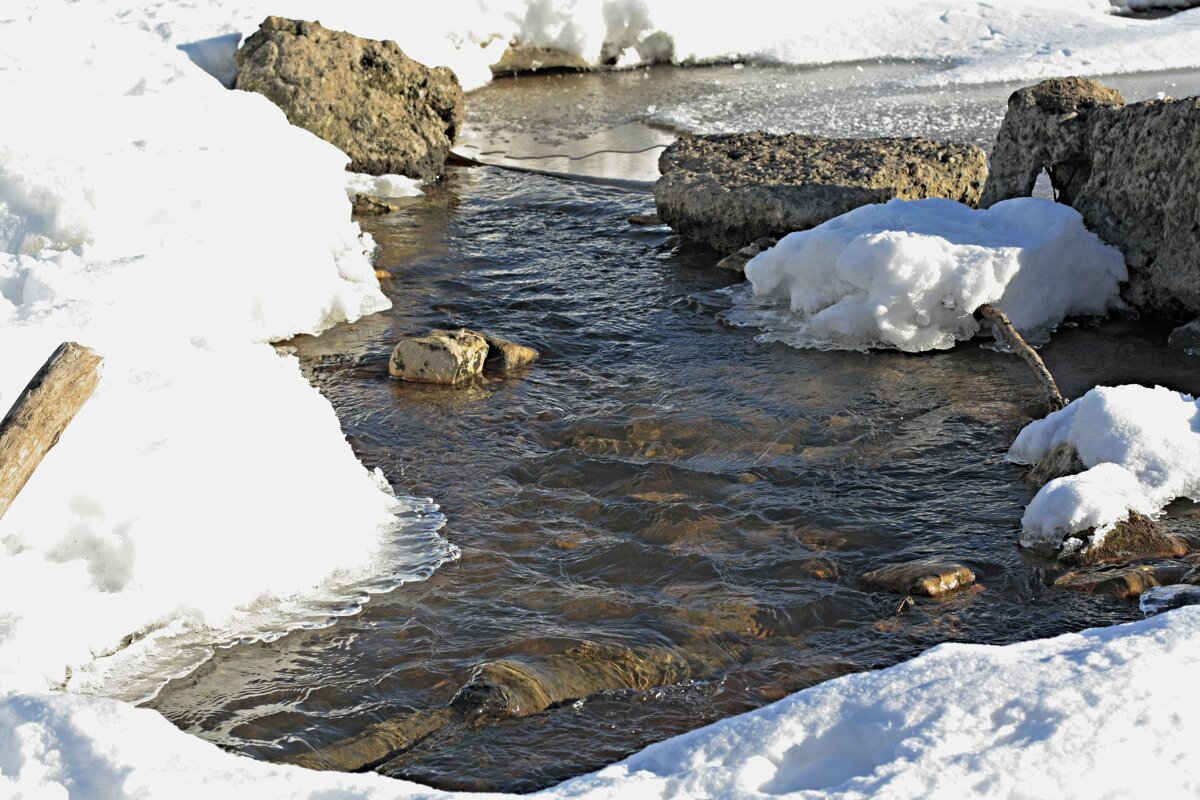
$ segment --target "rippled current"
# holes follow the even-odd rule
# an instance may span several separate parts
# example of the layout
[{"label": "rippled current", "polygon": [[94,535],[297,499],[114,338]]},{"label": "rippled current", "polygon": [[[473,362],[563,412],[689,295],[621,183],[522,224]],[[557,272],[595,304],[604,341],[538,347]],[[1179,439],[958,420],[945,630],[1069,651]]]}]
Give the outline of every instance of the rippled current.
[{"label": "rippled current", "polygon": [[[343,740],[382,722],[434,720],[413,742],[369,764],[382,773],[446,788],[528,791],[607,764],[657,740],[760,705],[835,675],[894,664],[943,641],[1004,643],[1137,618],[1135,603],[1050,587],[1053,565],[1016,547],[1020,517],[1034,491],[1003,457],[1018,428],[1045,410],[1022,362],[974,342],[932,354],[817,352],[755,342],[753,332],[724,326],[716,320],[731,273],[713,269],[714,252],[678,241],[666,227],[632,225],[627,217],[654,210],[646,192],[485,168],[459,169],[394,215],[362,221],[381,245],[377,261],[394,310],[293,343],[311,379],[332,402],[361,461],[382,470],[399,493],[434,497],[449,521],[442,532],[463,554],[425,580],[372,599],[361,613],[332,627],[224,650],[195,673],[170,683],[151,704],[182,728],[234,750],[267,760],[293,756]],[[1146,382],[1200,391],[1196,360],[1164,349],[1168,322],[1116,320],[1060,330],[1041,352],[1067,396],[1077,396],[1098,383]],[[527,373],[453,389],[393,383],[382,364],[396,339],[434,327],[481,329],[537,347],[543,358]],[[602,691],[564,698],[535,713],[477,721],[437,717],[482,667],[500,662],[543,674],[611,684]],[[965,561],[980,578],[975,588],[903,609],[900,596],[868,589],[859,579],[869,569],[925,556]],[[1195,511],[1180,507],[1170,525],[1190,534]],[[516,82],[496,86],[494,96],[519,89]]]}]

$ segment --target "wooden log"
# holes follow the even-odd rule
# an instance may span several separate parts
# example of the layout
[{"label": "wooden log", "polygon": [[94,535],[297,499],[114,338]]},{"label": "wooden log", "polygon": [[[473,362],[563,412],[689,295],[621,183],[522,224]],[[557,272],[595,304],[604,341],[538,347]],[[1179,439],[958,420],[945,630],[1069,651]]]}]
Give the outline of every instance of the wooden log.
[{"label": "wooden log", "polygon": [[93,392],[99,380],[99,366],[103,359],[88,348],[73,342],[65,342],[57,348],[18,397],[0,425],[0,518],[4,515],[49,450],[57,443],[63,431]]},{"label": "wooden log", "polygon": [[981,316],[990,321],[995,329],[1014,352],[1018,354],[1029,366],[1046,395],[1051,412],[1059,410],[1067,406],[1067,401],[1060,392],[1052,375],[1036,351],[1028,345],[1012,325],[1006,314],[990,305],[985,304],[976,309]]}]

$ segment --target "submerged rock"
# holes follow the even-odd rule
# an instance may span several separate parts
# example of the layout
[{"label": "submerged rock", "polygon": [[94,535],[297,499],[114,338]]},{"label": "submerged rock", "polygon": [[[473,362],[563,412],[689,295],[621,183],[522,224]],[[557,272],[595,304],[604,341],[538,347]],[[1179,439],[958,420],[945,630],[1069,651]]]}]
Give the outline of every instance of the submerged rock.
[{"label": "submerged rock", "polygon": [[1189,568],[1180,562],[1159,562],[1114,566],[1106,566],[1069,571],[1059,576],[1054,582],[1055,587],[1091,593],[1105,594],[1124,599],[1137,597],[1150,588],[1178,583]]},{"label": "submerged rock", "polygon": [[1189,605],[1200,605],[1200,586],[1188,584],[1174,584],[1172,585],[1153,587],[1143,592],[1139,599],[1139,606],[1144,615],[1151,616],[1173,609]]},{"label": "submerged rock", "polygon": [[1120,93],[1095,81],[1072,77],[1044,81],[1013,93],[991,157],[990,174],[981,203],[984,208],[1007,198],[1031,195],[1038,174],[1047,171],[1059,201],[1077,208],[1089,229],[1124,253],[1131,275],[1125,298],[1140,308],[1172,314],[1200,312],[1200,211],[1200,98],[1155,100],[1126,105]]},{"label": "submerged rock", "polygon": [[374,196],[361,192],[355,194],[352,200],[352,213],[361,216],[380,215],[397,212],[400,207]]},{"label": "submerged rock", "polygon": [[510,44],[497,62],[490,67],[492,73],[495,77],[548,70],[586,71],[590,65],[584,58],[574,53],[558,48],[538,47],[515,44]]},{"label": "submerged rock", "polygon": [[1168,348],[1193,354],[1200,353],[1200,318],[1173,329],[1168,338]]},{"label": "submerged rock", "polygon": [[865,573],[862,577],[863,582],[876,588],[907,595],[919,595],[931,597],[939,597],[975,582],[976,576],[970,568],[959,563],[927,559],[922,559],[886,567]]},{"label": "submerged rock", "polygon": [[453,331],[435,330],[422,336],[401,340],[393,350],[388,369],[392,377],[412,382],[452,385],[482,373],[484,363],[488,353],[488,345],[483,336],[465,328]]},{"label": "submerged rock", "polygon": [[774,237],[761,237],[746,245],[737,251],[723,258],[717,262],[716,267],[742,273],[747,263],[756,256],[777,244],[778,239]]},{"label": "submerged rock", "polygon": [[237,53],[237,88],[263,94],[283,110],[289,121],[340,147],[351,159],[351,171],[377,175],[395,173],[418,179],[438,177],[463,121],[464,95],[455,73],[444,67],[429,68],[407,57],[394,42],[370,40],[325,28],[318,23],[273,17],[268,17]]},{"label": "submerged rock", "polygon": [[976,146],[937,142],[916,138],[839,139],[805,135],[754,133],[684,136],[667,148],[658,160],[661,176],[654,189],[659,216],[677,232],[729,254],[763,236],[781,237],[790,232],[807,229],[860,206],[894,199],[949,198],[973,205],[979,200],[987,170],[985,151]]}]

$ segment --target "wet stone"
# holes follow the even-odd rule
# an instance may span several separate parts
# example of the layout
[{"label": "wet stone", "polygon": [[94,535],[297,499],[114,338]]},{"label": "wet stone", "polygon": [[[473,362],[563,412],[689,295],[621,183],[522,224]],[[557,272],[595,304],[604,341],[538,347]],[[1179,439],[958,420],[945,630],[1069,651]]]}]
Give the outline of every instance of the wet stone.
[{"label": "wet stone", "polygon": [[[1117,524],[1104,538],[1103,542],[1097,546],[1065,547],[1059,559],[1074,566],[1085,566],[1150,558],[1176,558],[1187,554],[1190,548],[1182,539],[1167,533],[1161,524],[1143,515],[1132,513],[1130,518]],[[1094,529],[1089,528],[1077,537],[1085,542],[1089,541],[1094,534]]]},{"label": "wet stone", "polygon": [[395,378],[412,382],[452,385],[481,374],[489,350],[487,342],[483,336],[465,329],[452,331],[436,330],[422,336],[401,340],[394,349],[389,364],[389,373]]},{"label": "wet stone", "polygon": [[1088,469],[1081,460],[1074,445],[1068,442],[1062,442],[1051,449],[1030,471],[1026,476],[1026,481],[1038,487],[1044,486],[1048,482],[1057,478],[1078,474]]},{"label": "wet stone", "polygon": [[777,244],[778,238],[767,236],[755,240],[734,253],[727,256],[718,261],[716,267],[737,272],[743,272],[747,263],[756,256]]},{"label": "wet stone", "polygon": [[1075,591],[1109,595],[1122,599],[1138,597],[1149,588],[1177,584],[1188,570],[1188,566],[1179,562],[1160,562],[1110,566],[1068,571],[1055,579],[1054,586]]},{"label": "wet stone", "polygon": [[976,582],[976,578],[972,570],[961,563],[924,559],[886,567],[865,573],[862,577],[863,582],[875,588],[907,595],[920,595],[930,597],[939,597]]},{"label": "wet stone", "polygon": [[1188,584],[1177,584],[1165,586],[1153,587],[1143,592],[1139,599],[1140,610],[1147,616],[1152,616],[1173,609],[1189,605],[1200,605],[1200,586]]},{"label": "wet stone", "polygon": [[1173,329],[1168,338],[1168,348],[1194,354],[1200,353],[1200,318]]},{"label": "wet stone", "polygon": [[488,353],[483,366],[487,371],[505,373],[529,365],[540,357],[538,350],[498,337],[484,333],[480,333],[488,347]]},{"label": "wet stone", "polygon": [[353,214],[361,216],[383,215],[399,211],[399,206],[385,201],[375,196],[360,192],[356,193],[352,201],[352,208]]}]

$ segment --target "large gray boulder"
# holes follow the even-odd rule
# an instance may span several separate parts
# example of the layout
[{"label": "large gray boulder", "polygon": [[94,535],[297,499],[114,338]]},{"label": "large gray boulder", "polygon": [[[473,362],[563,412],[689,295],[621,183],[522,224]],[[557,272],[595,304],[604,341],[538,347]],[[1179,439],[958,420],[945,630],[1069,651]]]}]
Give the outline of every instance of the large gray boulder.
[{"label": "large gray boulder", "polygon": [[407,57],[394,42],[370,40],[325,28],[318,23],[269,16],[238,52],[236,88],[263,94],[283,110],[292,124],[302,127],[342,149],[351,159],[350,170],[372,174],[400,174],[419,179],[438,177],[462,123],[464,96],[455,73],[444,67],[429,68]]},{"label": "large gray boulder", "polygon": [[973,205],[978,201],[987,173],[986,155],[980,147],[910,138],[838,139],[795,134],[751,133],[684,136],[667,148],[659,159],[660,176],[654,192],[660,218],[678,232],[729,254],[762,237],[777,237],[809,228],[862,205],[885,202],[892,199],[949,198]]},{"label": "large gray boulder", "polygon": [[989,179],[980,205],[987,206],[1007,198],[1030,195],[1037,176],[1046,169],[1058,200],[1079,210],[1088,228],[1123,251],[1131,274],[1125,298],[1140,308],[1173,315],[1200,314],[1200,151],[1200,98],[1159,100],[1127,104],[1119,93],[1094,81],[1074,77],[1046,81],[1013,93],[992,155]]}]

